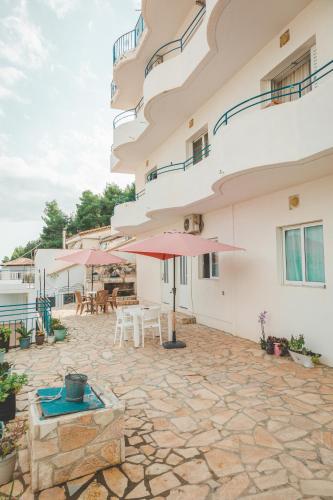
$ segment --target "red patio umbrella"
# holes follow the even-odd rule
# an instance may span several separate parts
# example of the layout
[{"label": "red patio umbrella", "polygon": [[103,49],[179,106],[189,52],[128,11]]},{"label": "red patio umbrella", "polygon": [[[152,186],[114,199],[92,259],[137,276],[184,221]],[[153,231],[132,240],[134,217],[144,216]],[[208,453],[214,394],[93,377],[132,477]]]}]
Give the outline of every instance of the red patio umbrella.
[{"label": "red patio umbrella", "polygon": [[81,265],[91,266],[91,271],[92,291],[93,289],[93,272],[94,266],[101,266],[122,263],[126,261],[119,257],[98,249],[85,249],[79,251],[62,256],[56,258],[56,260],[62,260],[76,264]]},{"label": "red patio umbrella", "polygon": [[163,260],[173,259],[173,286],[172,290],[173,296],[173,330],[172,341],[162,343],[163,347],[169,349],[186,347],[185,342],[177,341],[176,336],[176,320],[175,316],[176,300],[175,273],[175,258],[179,256],[197,256],[213,252],[220,252],[244,250],[244,249],[215,241],[205,239],[199,236],[173,231],[175,232],[166,232],[162,234],[151,237],[147,239],[122,246],[118,251],[131,253],[148,256]]}]

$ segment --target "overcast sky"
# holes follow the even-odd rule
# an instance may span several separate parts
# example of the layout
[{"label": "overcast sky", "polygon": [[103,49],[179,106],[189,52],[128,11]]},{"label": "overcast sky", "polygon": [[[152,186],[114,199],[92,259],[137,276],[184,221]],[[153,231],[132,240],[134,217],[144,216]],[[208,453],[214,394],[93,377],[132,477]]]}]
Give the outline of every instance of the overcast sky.
[{"label": "overcast sky", "polygon": [[139,0],[0,0],[0,258],[11,253],[15,246],[37,237],[42,226],[41,215],[45,202],[56,198],[62,209],[69,213],[73,210],[81,191],[87,188],[100,193],[109,181],[123,186],[132,180],[131,176],[109,173],[109,154],[112,141],[112,120],[116,112],[109,110],[110,82],[112,78],[112,45],[117,37],[134,27],[138,14]]}]

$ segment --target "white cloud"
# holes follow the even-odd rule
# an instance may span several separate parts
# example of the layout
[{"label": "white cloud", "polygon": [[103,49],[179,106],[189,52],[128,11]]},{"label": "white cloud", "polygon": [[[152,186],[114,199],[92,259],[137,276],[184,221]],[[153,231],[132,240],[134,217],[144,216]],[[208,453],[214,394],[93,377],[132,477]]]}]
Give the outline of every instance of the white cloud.
[{"label": "white cloud", "polygon": [[78,76],[75,78],[78,84],[82,89],[89,88],[92,82],[97,80],[97,75],[92,71],[91,66],[89,62],[85,62],[80,64],[80,66]]},{"label": "white cloud", "polygon": [[115,180],[123,186],[132,180],[131,176],[111,177],[108,168],[110,139],[108,130],[99,126],[94,126],[89,132],[83,133],[76,130],[66,130],[58,141],[51,140],[48,135],[43,136],[33,158],[26,159],[16,156],[10,156],[6,150],[7,138],[3,138],[4,152],[0,157],[1,182],[0,187],[0,220],[6,221],[33,220],[39,220],[46,201],[56,199],[64,210],[68,212],[73,210],[80,194],[84,190],[89,189],[95,192],[101,192],[107,183]]},{"label": "white cloud", "polygon": [[26,7],[25,2],[22,1],[19,6],[13,9],[11,14],[1,19],[0,24],[0,57],[8,61],[13,65],[25,68],[39,68],[48,56],[48,51],[47,44],[41,32],[39,27],[34,24],[29,18]]},{"label": "white cloud", "polygon": [[5,67],[1,67],[0,74],[0,81],[6,85],[11,86],[15,84],[21,80],[26,78],[24,73],[20,70],[14,67],[8,66],[3,66]]},{"label": "white cloud", "polygon": [[45,2],[51,10],[53,10],[57,17],[61,19],[62,18],[70,12],[74,10],[79,6],[80,0],[44,0],[44,4]]}]

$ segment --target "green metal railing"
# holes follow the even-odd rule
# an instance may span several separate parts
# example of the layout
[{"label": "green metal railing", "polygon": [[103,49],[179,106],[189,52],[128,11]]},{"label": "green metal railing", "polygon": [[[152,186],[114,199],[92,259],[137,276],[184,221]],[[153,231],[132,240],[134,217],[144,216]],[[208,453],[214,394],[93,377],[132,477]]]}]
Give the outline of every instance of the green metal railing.
[{"label": "green metal railing", "polygon": [[333,59],[299,82],[276,89],[273,89],[254,96],[239,103],[228,110],[219,118],[214,127],[213,134],[215,135],[222,125],[227,125],[232,117],[249,108],[259,105],[261,105],[266,102],[273,102],[287,96],[295,96],[300,99],[304,95],[305,91],[309,91],[310,88],[320,80],[333,71]]},{"label": "green metal railing", "polygon": [[28,330],[32,329],[35,334],[39,322],[48,336],[51,331],[51,305],[49,299],[45,298],[40,298],[33,302],[21,304],[0,305],[0,327],[9,327],[12,332],[10,343],[10,347],[16,347],[18,344],[17,329],[23,326]]},{"label": "green metal railing", "polygon": [[145,78],[155,65],[162,63],[165,56],[174,51],[178,51],[182,52],[190,39],[192,35],[199,25],[205,13],[206,9],[205,4],[199,11],[191,23],[183,34],[180,38],[167,43],[160,47],[153,55],[150,59],[145,69]]},{"label": "green metal railing", "polygon": [[152,181],[162,174],[174,171],[180,171],[178,170],[184,171],[191,166],[199,162],[203,159],[209,155],[211,148],[210,143],[203,148],[196,154],[192,156],[183,162],[177,163],[172,163],[162,167],[157,168],[156,170],[152,171],[147,175],[146,180],[147,183]]},{"label": "green metal railing", "polygon": [[135,199],[137,200],[141,198],[145,193],[145,189],[142,189],[142,190],[137,193],[136,192]]},{"label": "green metal railing", "polygon": [[111,86],[111,100],[112,102],[113,98],[117,91],[117,86],[113,80],[112,79]]},{"label": "green metal railing", "polygon": [[113,127],[114,129],[118,127],[121,123],[134,120],[136,119],[139,112],[142,109],[144,102],[142,97],[136,107],[132,109],[128,110],[122,112],[117,115],[116,116],[113,121]]},{"label": "green metal railing", "polygon": [[140,39],[145,28],[144,20],[141,14],[140,15],[134,29],[120,36],[115,42],[113,46],[113,64],[115,65],[122,56],[127,52],[133,50],[137,46]]}]

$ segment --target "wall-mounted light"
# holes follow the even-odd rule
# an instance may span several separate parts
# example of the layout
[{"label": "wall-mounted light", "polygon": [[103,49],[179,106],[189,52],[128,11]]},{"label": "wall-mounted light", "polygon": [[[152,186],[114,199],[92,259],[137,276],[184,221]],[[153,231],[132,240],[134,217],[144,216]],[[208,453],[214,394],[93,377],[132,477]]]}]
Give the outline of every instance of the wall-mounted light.
[{"label": "wall-mounted light", "polygon": [[289,210],[292,210],[298,208],[300,202],[299,195],[291,195],[293,196],[289,196]]}]

